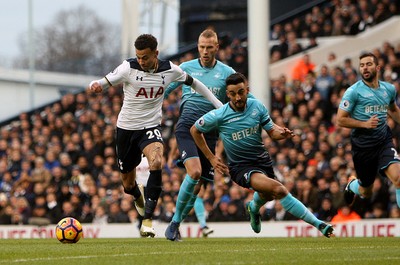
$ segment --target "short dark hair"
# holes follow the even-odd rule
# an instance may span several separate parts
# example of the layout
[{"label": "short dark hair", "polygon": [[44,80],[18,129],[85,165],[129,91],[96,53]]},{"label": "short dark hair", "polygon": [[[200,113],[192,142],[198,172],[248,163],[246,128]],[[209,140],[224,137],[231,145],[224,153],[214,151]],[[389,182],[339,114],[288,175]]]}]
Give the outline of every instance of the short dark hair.
[{"label": "short dark hair", "polygon": [[158,44],[157,40],[153,35],[149,34],[141,34],[136,40],[134,44],[135,48],[138,50],[143,50],[147,48],[149,48],[153,51],[157,49]]},{"label": "short dark hair", "polygon": [[360,60],[366,57],[372,57],[375,64],[378,65],[378,59],[373,53],[369,52],[365,52],[363,53],[359,56],[359,60]]},{"label": "short dark hair", "polygon": [[242,74],[237,72],[238,73],[234,73],[227,77],[226,81],[226,86],[231,85],[236,85],[240,83],[247,83],[247,81],[246,77]]}]

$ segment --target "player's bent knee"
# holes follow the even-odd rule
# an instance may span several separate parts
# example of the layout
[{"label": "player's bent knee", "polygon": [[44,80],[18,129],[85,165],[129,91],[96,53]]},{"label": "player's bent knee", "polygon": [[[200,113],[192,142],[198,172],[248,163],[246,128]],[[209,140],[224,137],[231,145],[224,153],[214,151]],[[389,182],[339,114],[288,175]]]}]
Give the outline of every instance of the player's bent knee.
[{"label": "player's bent knee", "polygon": [[281,199],[287,195],[288,193],[287,189],[286,188],[286,187],[281,184],[279,185],[274,185],[273,190],[272,188],[272,193],[273,197],[277,199]]},{"label": "player's bent knee", "polygon": [[162,169],[162,155],[159,153],[153,152],[153,154],[152,152],[148,158],[149,168],[151,170],[158,170]]},{"label": "player's bent knee", "polygon": [[201,172],[199,171],[192,171],[190,174],[188,171],[189,176],[193,179],[195,180],[199,180],[201,177]]},{"label": "player's bent knee", "polygon": [[201,176],[201,166],[200,168],[198,167],[190,167],[192,168],[187,168],[187,173],[192,179],[199,180]]},{"label": "player's bent knee", "polygon": [[161,157],[156,159],[155,159],[152,161],[151,162],[149,165],[150,170],[161,170],[162,168],[162,161]]}]

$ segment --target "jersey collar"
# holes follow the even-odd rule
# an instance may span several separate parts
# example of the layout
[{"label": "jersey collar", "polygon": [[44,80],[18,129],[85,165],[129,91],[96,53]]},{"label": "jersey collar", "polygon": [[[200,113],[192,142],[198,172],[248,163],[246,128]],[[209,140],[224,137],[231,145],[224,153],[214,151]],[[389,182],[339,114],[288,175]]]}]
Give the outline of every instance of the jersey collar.
[{"label": "jersey collar", "polygon": [[215,62],[213,66],[211,67],[206,67],[202,65],[200,58],[198,58],[199,65],[204,69],[213,69],[216,65],[218,61],[219,60],[215,60]]}]

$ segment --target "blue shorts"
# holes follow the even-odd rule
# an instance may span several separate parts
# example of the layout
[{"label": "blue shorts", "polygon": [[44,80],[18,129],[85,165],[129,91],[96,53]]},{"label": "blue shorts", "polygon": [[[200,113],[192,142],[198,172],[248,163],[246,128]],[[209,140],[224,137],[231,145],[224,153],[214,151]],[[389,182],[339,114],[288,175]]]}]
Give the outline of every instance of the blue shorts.
[{"label": "blue shorts", "polygon": [[[209,161],[198,148],[195,143],[190,133],[190,129],[182,127],[177,126],[175,134],[178,146],[180,153],[180,158],[184,164],[186,160],[193,158],[199,158],[201,163],[202,171],[202,178],[208,181],[213,181],[214,177],[214,171]],[[205,138],[208,146],[213,153],[215,152],[216,143],[218,138],[217,138],[216,134],[205,134]]]},{"label": "blue shorts", "polygon": [[148,145],[154,142],[164,143],[161,134],[161,125],[156,127],[143,129],[144,130],[127,130],[116,127],[116,153],[118,161],[118,166],[121,173],[127,173],[131,171],[139,165],[141,161],[143,149]]},{"label": "blue shorts", "polygon": [[392,141],[388,141],[388,142],[378,146],[371,148],[367,149],[353,148],[353,159],[355,170],[361,186],[364,187],[368,187],[372,185],[378,173],[382,176],[386,178],[385,170],[390,164],[395,163],[400,163],[399,157]]}]

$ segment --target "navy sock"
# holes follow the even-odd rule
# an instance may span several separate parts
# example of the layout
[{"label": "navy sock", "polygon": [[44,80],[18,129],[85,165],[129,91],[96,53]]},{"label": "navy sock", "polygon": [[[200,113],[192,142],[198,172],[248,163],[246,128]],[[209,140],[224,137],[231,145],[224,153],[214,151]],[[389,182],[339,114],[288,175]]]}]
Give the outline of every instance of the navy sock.
[{"label": "navy sock", "polygon": [[146,188],[145,201],[145,210],[144,219],[152,219],[158,200],[162,190],[161,186],[162,182],[161,178],[162,174],[161,170],[151,170],[150,173]]}]

